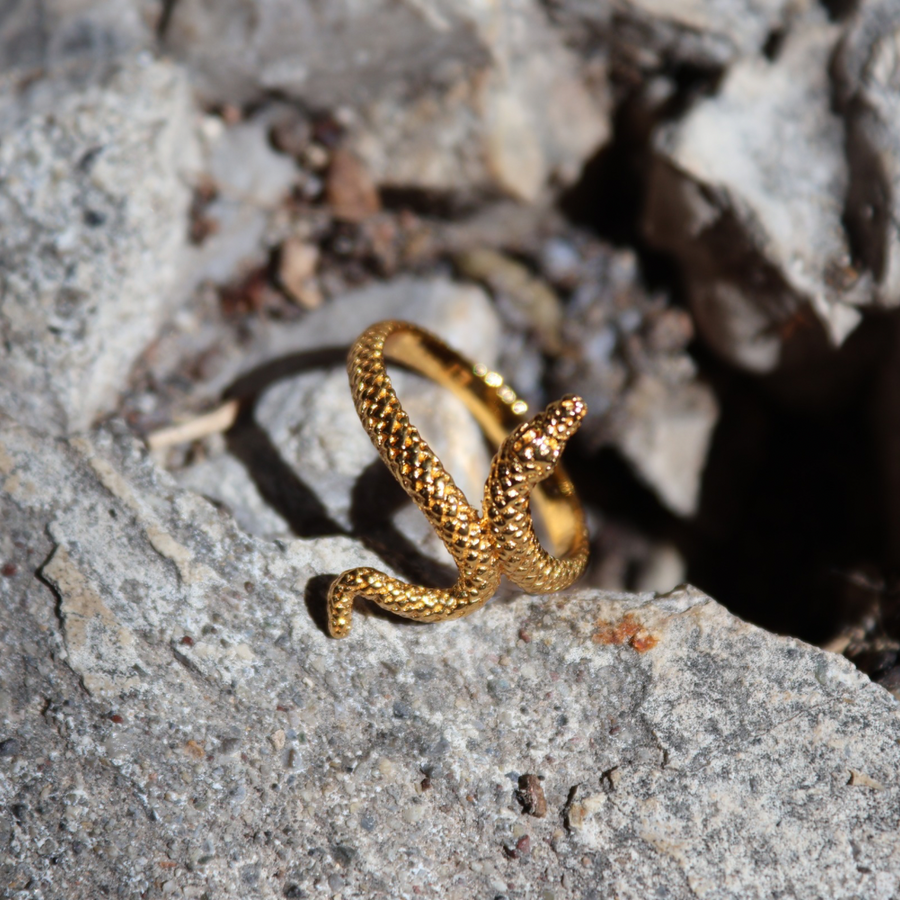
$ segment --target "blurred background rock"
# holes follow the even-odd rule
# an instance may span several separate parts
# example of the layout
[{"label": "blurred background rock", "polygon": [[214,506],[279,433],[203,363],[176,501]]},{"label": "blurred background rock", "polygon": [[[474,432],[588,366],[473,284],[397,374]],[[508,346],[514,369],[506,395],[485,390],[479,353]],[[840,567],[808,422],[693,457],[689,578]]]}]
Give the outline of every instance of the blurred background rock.
[{"label": "blurred background rock", "polygon": [[[178,485],[211,500],[248,540],[348,542],[412,579],[449,577],[444,550],[381,468],[352,411],[341,350],[369,322],[391,316],[413,319],[504,374],[533,408],[569,390],[586,397],[590,413],[566,460],[587,507],[594,547],[587,588],[660,592],[690,580],[744,620],[842,652],[872,678],[900,694],[900,38],[900,6],[893,0],[369,0],[4,0],[0,13],[0,414],[50,443],[114,433],[114,446],[204,414],[230,396],[245,402],[232,429],[153,454],[174,479],[128,508],[154,508]],[[470,497],[477,499],[489,456],[466,413],[434,387],[405,374],[402,394],[416,421]],[[21,559],[27,530],[49,527],[36,513],[0,535],[0,554],[12,576],[44,561]],[[89,659],[82,678],[130,685],[133,651],[106,635],[124,656],[108,673]],[[80,592],[66,552],[46,581]],[[76,464],[62,462],[46,477],[75,480]],[[308,563],[318,576],[331,570],[314,552]]]}]

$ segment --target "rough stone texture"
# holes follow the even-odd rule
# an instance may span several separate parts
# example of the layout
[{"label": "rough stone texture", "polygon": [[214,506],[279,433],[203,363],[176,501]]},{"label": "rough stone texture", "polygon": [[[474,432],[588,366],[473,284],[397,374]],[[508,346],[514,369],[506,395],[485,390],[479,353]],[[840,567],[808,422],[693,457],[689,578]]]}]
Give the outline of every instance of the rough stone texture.
[{"label": "rough stone texture", "polygon": [[699,502],[701,483],[712,433],[718,419],[718,407],[711,387],[697,379],[696,366],[685,350],[694,330],[685,313],[673,309],[641,289],[636,257],[632,252],[601,246],[578,262],[572,261],[569,277],[578,285],[561,324],[564,351],[552,368],[552,382],[557,392],[574,392],[584,396],[589,410],[579,438],[591,449],[611,444],[619,449],[641,478],[670,509],[683,516],[693,515]]},{"label": "rough stone texture", "polygon": [[[693,588],[631,597],[584,590],[547,598],[502,595],[470,619],[420,628],[362,608],[347,642],[325,637],[323,600],[332,575],[365,564],[420,581],[444,577],[433,535],[381,467],[353,412],[341,363],[271,384],[232,435],[207,440],[181,480],[221,501],[214,506],[161,471],[116,419],[72,437],[113,404],[131,365],[197,278],[228,279],[239,262],[271,246],[272,213],[300,170],[265,143],[266,110],[227,130],[206,116],[207,162],[196,162],[188,90],[174,65],[141,57],[162,4],[16,0],[0,12],[0,67],[6,67],[0,99],[0,336],[0,787],[0,897],[411,897],[597,900],[601,897],[896,897],[900,891],[900,719],[896,702],[841,658],[743,624]],[[380,183],[497,190],[532,199],[553,179],[568,180],[605,133],[602,56],[580,70],[543,14],[567,12],[648,50],[641,67],[734,65],[718,95],[700,104],[662,145],[651,216],[686,266],[715,275],[716,301],[746,317],[727,355],[764,369],[806,320],[794,315],[806,301],[839,340],[860,296],[895,303],[896,18],[889,4],[862,3],[836,56],[836,116],[831,116],[827,65],[841,29],[781,1],[728,4],[589,3],[308,3],[178,0],[168,36],[211,100],[245,103],[275,90],[295,103],[357,105],[339,116]],[[638,278],[629,254],[600,254],[611,271],[584,280],[564,246],[549,253],[568,299],[554,379],[586,394],[597,416],[584,427],[588,442],[615,441],[672,510],[690,513],[716,409],[683,351],[690,334],[681,314],[633,290]],[[331,301],[296,324],[258,318],[228,331],[211,290],[173,326],[187,354],[226,344],[210,373],[198,361],[187,406],[209,402],[248,370],[349,343],[367,322],[394,315],[419,321],[488,365],[499,351],[532,370],[527,387],[539,391],[542,361],[521,333],[501,348],[496,315],[481,292],[445,282],[401,281]],[[400,394],[468,491],[478,494],[478,436],[469,416],[408,378]],[[200,167],[219,183],[218,233],[194,254],[184,253],[190,175]],[[700,134],[720,138],[714,118],[740,132],[712,161],[697,146]],[[681,558],[661,543],[649,577],[670,583]],[[767,167],[761,134],[785,125],[779,171]],[[521,779],[547,803],[541,818],[523,809]],[[810,268],[800,233],[832,264],[827,275]],[[687,222],[699,235],[697,255],[677,235]],[[591,70],[601,88],[589,101],[583,82]],[[770,305],[754,312],[746,283]],[[893,386],[882,384],[881,409],[892,408]],[[842,263],[852,248],[863,274]],[[834,227],[845,212],[850,242]],[[766,328],[784,324],[773,347]]]},{"label": "rough stone texture", "polygon": [[682,378],[671,380],[646,375],[632,385],[626,396],[616,443],[641,476],[656,492],[662,501],[677,514],[689,517],[697,511],[706,461],[714,427],[718,419],[718,406],[711,388],[685,372]]},{"label": "rough stone texture", "polygon": [[625,0],[615,3],[592,0],[546,0],[554,18],[565,30],[571,44],[595,53],[598,34],[610,43],[615,54],[628,57],[642,69],[654,70],[677,64],[706,68],[725,67],[741,58],[760,55],[772,37],[786,30],[797,16],[815,4],[809,0],[737,0],[713,3],[702,0]]},{"label": "rough stone texture", "polygon": [[[691,588],[660,597],[582,593],[494,602],[468,619],[425,628],[366,613],[347,641],[332,641],[316,625],[323,598],[321,574],[374,560],[346,537],[268,542],[243,536],[228,516],[173,485],[117,427],[84,438],[51,441],[4,419],[0,428],[4,631],[0,637],[0,801],[3,807],[0,876],[6,896],[89,898],[101,893],[244,896],[443,897],[644,898],[664,884],[668,897],[893,897],[899,889],[900,727],[897,702],[839,657],[746,625]],[[516,795],[522,774],[538,775],[549,811],[542,819],[527,815]]]},{"label": "rough stone texture", "polygon": [[[400,279],[390,284],[364,289],[336,299],[294,325],[268,329],[259,336],[242,361],[243,377],[259,363],[267,363],[284,356],[332,346],[338,350],[330,364],[272,383],[255,403],[254,417],[292,473],[318,499],[334,533],[351,532],[357,525],[359,498],[353,489],[365,473],[391,481],[353,407],[344,361],[348,347],[365,327],[387,318],[402,318],[428,328],[475,361],[495,365],[499,340],[499,324],[490,303],[481,290],[441,280],[427,281]],[[445,389],[394,368],[392,375],[405,410],[434,448],[467,497],[479,507],[489,467],[487,451],[474,420],[462,404]],[[178,473],[179,482],[232,507],[240,524],[253,534],[290,534],[291,527],[303,531],[301,514],[292,523],[288,508],[283,505],[280,519],[272,520],[272,509],[258,502],[259,492],[245,469],[235,465],[235,457],[223,447]],[[413,507],[399,511],[399,531],[415,543],[423,542],[442,557],[441,545],[424,519]]]},{"label": "rough stone texture", "polygon": [[10,74],[29,75],[37,71],[53,71],[66,70],[67,74],[82,77],[106,68],[111,59],[148,48],[152,44],[153,32],[161,6],[153,0],[93,0],[89,2],[82,0],[5,0],[0,13],[0,78]]},{"label": "rough stone texture", "polygon": [[817,345],[840,344],[861,318],[856,306],[872,301],[871,279],[852,268],[850,249],[842,221],[847,183],[843,123],[831,110],[831,85],[827,69],[841,31],[820,13],[803,18],[788,33],[775,61],[754,57],[737,62],[728,71],[718,93],[694,107],[685,118],[663,131],[657,140],[659,156],[650,180],[646,225],[652,242],[676,255],[683,266],[690,302],[703,337],[724,357],[748,369],[765,372]]},{"label": "rough stone texture", "polygon": [[851,21],[838,53],[836,69],[838,104],[846,120],[846,152],[850,171],[845,213],[855,257],[875,278],[877,302],[892,306],[900,304],[900,7],[888,1],[863,3]]},{"label": "rough stone texture", "polygon": [[[605,143],[609,132],[606,116],[608,103],[602,78],[590,94],[581,78],[575,58],[564,46],[557,32],[549,27],[545,14],[528,0],[499,4],[465,3],[455,7],[471,24],[489,54],[490,66],[485,73],[476,73],[437,97],[422,97],[421,102],[400,106],[401,95],[385,96],[367,112],[368,140],[363,134],[358,146],[381,181],[440,189],[460,188],[460,174],[471,171],[470,180],[476,186],[487,178],[503,192],[523,200],[535,200],[551,177],[564,184],[575,180],[585,161]],[[402,119],[397,115],[400,109],[407,110]]]},{"label": "rough stone texture", "polygon": [[172,64],[136,57],[96,81],[80,87],[45,79],[24,90],[15,103],[8,99],[0,113],[3,130],[0,146],[0,334],[7,349],[0,358],[0,410],[51,432],[82,429],[113,406],[133,361],[181,298],[176,278],[186,242],[186,215],[190,192],[181,175],[193,160],[192,108],[185,78]]},{"label": "rough stone texture", "polygon": [[167,47],[191,68],[201,98],[207,102],[243,104],[259,99],[266,91],[277,91],[309,103],[312,108],[326,108],[373,98],[397,81],[439,83],[448,77],[447,69],[486,62],[485,52],[471,28],[446,0],[427,3],[383,0],[362,4],[346,0],[324,4],[278,0],[225,0],[178,0],[165,36]]},{"label": "rough stone texture", "polygon": [[215,192],[215,198],[203,209],[203,216],[211,227],[211,233],[196,247],[192,248],[183,281],[186,290],[206,280],[222,285],[238,278],[263,261],[270,250],[267,233],[274,213],[288,194],[298,175],[298,169],[291,157],[273,150],[268,138],[269,117],[261,114],[226,128],[218,117],[209,116],[204,118],[201,130],[202,177]]},{"label": "rough stone texture", "polygon": [[413,0],[359,4],[344,0],[323,5],[276,0],[256,0],[252,3],[181,0],[173,12],[165,43],[192,70],[202,98],[213,102],[246,103],[274,90],[312,108],[349,107],[358,113],[351,140],[378,182],[443,190],[498,189],[517,197],[534,200],[551,177],[571,182],[588,156],[607,138],[606,99],[600,88],[591,94],[579,76],[577,61],[550,27],[542,10],[531,0],[492,4]]}]

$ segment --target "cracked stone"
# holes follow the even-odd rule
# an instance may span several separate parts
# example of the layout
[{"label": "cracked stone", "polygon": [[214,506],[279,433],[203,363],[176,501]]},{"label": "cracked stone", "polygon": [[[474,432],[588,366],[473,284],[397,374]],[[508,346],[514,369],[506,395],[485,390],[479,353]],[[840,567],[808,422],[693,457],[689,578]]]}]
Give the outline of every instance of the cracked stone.
[{"label": "cracked stone", "polygon": [[896,306],[900,301],[900,82],[896,79],[900,54],[900,9],[890,0],[862,3],[851,19],[837,53],[836,65],[837,101],[847,123],[846,149],[849,171],[845,214],[855,256],[875,280],[876,300],[884,306]]},{"label": "cracked stone", "polygon": [[[17,743],[36,751],[1,759],[0,802],[13,811],[24,837],[13,851],[16,866],[40,879],[62,851],[81,886],[147,884],[159,877],[158,859],[174,862],[180,887],[238,896],[250,872],[279,871],[276,879],[255,882],[262,896],[277,897],[287,886],[307,893],[335,873],[329,847],[352,846],[354,860],[340,871],[346,893],[467,897],[489,893],[500,878],[512,894],[528,890],[533,859],[568,898],[598,892],[645,897],[663,882],[673,898],[775,894],[788,877],[796,897],[839,896],[846,884],[858,895],[888,899],[897,887],[900,730],[897,701],[840,657],[745,624],[692,587],[661,596],[611,594],[590,590],[493,602],[466,619],[421,628],[361,609],[350,640],[331,641],[320,626],[325,578],[347,566],[385,564],[350,538],[338,537],[270,541],[246,536],[229,517],[171,481],[115,422],[80,439],[48,442],[29,428],[1,419],[2,520],[31,539],[46,574],[13,593],[0,584],[5,629],[0,636],[0,690],[10,695]],[[505,858],[523,813],[509,772],[540,777],[549,815],[527,820],[532,853],[517,860]],[[292,768],[271,761],[283,738],[300,732]],[[610,624],[627,622],[652,641],[608,640]],[[129,647],[140,661],[139,688],[115,675],[131,661]],[[191,862],[198,827],[211,843],[200,866]],[[409,846],[443,848],[406,866]],[[285,867],[281,858],[304,847],[303,865]],[[112,674],[102,686],[91,678],[97,660]],[[242,829],[261,837],[242,842],[232,819],[239,808]],[[125,853],[96,853],[127,834]],[[186,754],[190,746],[217,748],[208,758]],[[571,832],[559,830],[559,817],[568,805]],[[88,655],[72,652],[80,628]],[[114,640],[113,628],[127,628],[132,640]],[[49,784],[38,809],[30,798]],[[397,718],[398,703],[416,714]]]},{"label": "cracked stone", "polygon": [[328,3],[327,12],[312,3],[283,0],[215,0],[181,0],[173,10],[165,45],[191,72],[205,102],[250,104],[276,92],[314,109],[343,108],[350,120],[350,141],[377,183],[469,192],[498,189],[519,199],[536,200],[551,179],[569,183],[576,178],[584,161],[606,141],[609,131],[605,82],[599,78],[591,91],[579,72],[578,60],[552,28],[539,5],[523,0],[499,5],[441,0],[382,0],[362,5],[344,0]]},{"label": "cracked stone", "polygon": [[184,178],[196,151],[189,92],[185,75],[171,63],[134,56],[96,80],[76,86],[52,77],[31,82],[18,93],[10,92],[0,107],[4,136],[0,152],[0,255],[3,259],[0,326],[7,349],[0,357],[0,410],[53,434],[81,430],[115,405],[134,360],[182,299],[177,278],[187,244],[186,217],[190,196]]},{"label": "cracked stone", "polygon": [[717,352],[739,366],[761,373],[813,356],[842,343],[860,320],[860,306],[873,302],[872,278],[855,268],[843,218],[848,179],[842,118],[833,111],[829,66],[842,31],[822,13],[813,12],[798,20],[787,32],[777,58],[747,57],[728,69],[718,92],[694,106],[684,118],[661,130],[656,139],[657,158],[650,179],[645,227],[649,240],[679,258],[686,280],[688,297],[701,334]]}]

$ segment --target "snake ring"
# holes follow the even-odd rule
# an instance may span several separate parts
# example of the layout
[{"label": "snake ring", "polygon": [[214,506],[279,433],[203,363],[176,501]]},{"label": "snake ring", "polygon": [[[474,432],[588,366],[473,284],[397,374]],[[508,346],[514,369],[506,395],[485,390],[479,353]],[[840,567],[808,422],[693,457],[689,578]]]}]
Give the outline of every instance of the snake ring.
[{"label": "snake ring", "polygon": [[[355,407],[362,423],[386,465],[427,518],[458,566],[458,579],[450,589],[414,586],[369,567],[346,570],[332,583],[328,595],[328,627],[332,637],[344,637],[350,632],[353,601],[360,596],[400,616],[428,622],[465,616],[489,601],[499,586],[502,574],[528,593],[554,592],[568,587],[583,574],[589,556],[586,520],[571,483],[558,461],[569,438],[576,432],[587,410],[584,401],[576,396],[563,397],[529,420],[525,415],[527,408],[498,374],[473,364],[424,329],[402,321],[385,321],[369,327],[351,347],[347,365]],[[390,359],[451,389],[465,404],[496,451],[485,487],[482,513],[473,508],[403,410],[385,367]],[[559,556],[549,554],[539,542],[531,519],[532,500],[554,550]]]}]

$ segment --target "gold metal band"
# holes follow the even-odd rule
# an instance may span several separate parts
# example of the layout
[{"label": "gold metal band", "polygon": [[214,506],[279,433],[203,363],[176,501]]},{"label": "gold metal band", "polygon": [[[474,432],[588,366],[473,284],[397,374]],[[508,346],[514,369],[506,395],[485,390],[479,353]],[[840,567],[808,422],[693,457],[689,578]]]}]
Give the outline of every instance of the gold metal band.
[{"label": "gold metal band", "polygon": [[[584,515],[571,483],[557,459],[586,412],[581,398],[564,397],[530,420],[526,418],[527,407],[497,373],[470,362],[424,329],[406,322],[388,321],[371,326],[357,339],[348,356],[348,372],[357,413],[386,464],[438,533],[459,568],[458,582],[448,590],[413,586],[370,568],[349,570],[336,579],[329,592],[329,630],[337,638],[349,633],[353,599],[360,595],[402,616],[427,621],[463,616],[484,604],[496,590],[502,573],[528,592],[558,591],[580,577],[587,563],[588,541]],[[386,369],[386,361],[397,362],[452,390],[473,414],[491,444],[497,449],[485,490],[484,514],[474,510],[403,410]],[[539,544],[532,525],[529,501],[532,496],[554,552],[560,557],[551,556]]]}]

